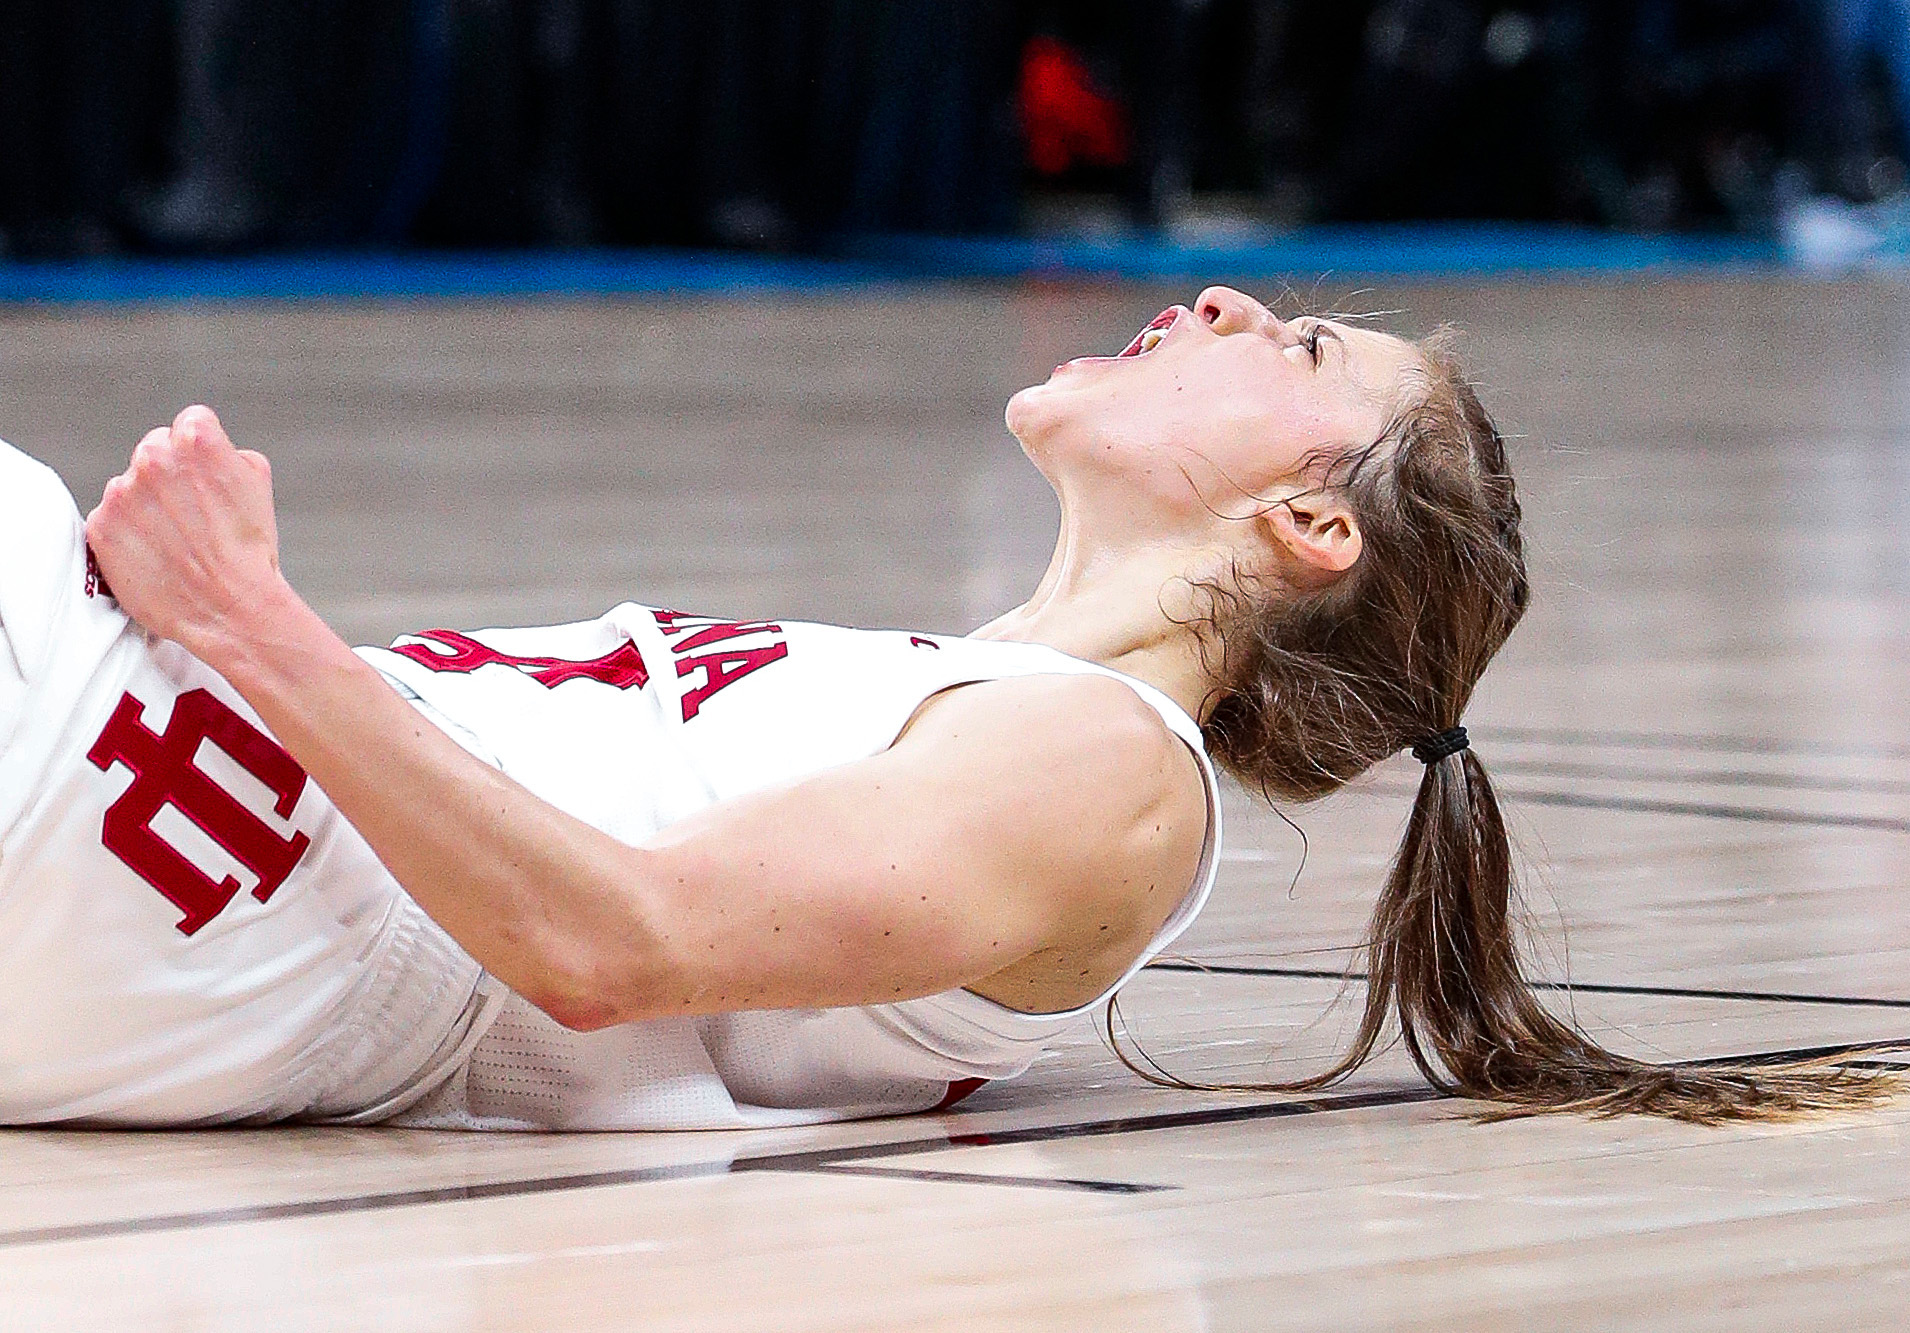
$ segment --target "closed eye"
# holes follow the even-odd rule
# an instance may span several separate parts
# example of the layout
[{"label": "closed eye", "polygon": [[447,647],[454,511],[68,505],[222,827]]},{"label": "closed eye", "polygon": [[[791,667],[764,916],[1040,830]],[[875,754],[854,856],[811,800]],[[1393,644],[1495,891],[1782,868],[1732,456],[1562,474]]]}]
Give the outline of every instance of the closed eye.
[{"label": "closed eye", "polygon": [[1316,321],[1308,327],[1301,339],[1301,345],[1306,349],[1316,368],[1323,363],[1322,338],[1329,338],[1340,342],[1340,334],[1323,321]]}]

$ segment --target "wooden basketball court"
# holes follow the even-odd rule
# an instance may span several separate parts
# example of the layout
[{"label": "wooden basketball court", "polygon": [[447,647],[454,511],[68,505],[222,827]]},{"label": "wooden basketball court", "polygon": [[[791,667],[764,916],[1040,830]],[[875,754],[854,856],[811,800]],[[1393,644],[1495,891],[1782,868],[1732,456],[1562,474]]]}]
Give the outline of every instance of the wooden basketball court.
[{"label": "wooden basketball court", "polygon": [[[291,1129],[183,1134],[0,1133],[0,1328],[73,1330],[1278,1329],[1899,1329],[1910,1319],[1910,1098],[1871,1114],[1744,1130],[1560,1118],[1481,1126],[1432,1094],[1396,1053],[1337,1090],[1305,1099],[1165,1091],[1140,1083],[1087,1027],[1020,1081],[985,1089],[953,1114],[775,1133],[546,1137]],[[1910,1054],[1910,306],[1896,281],[1840,284],[1766,280],[1428,286],[1321,297],[1396,315],[1406,331],[1455,320],[1516,453],[1535,551],[1537,600],[1467,717],[1527,852],[1533,967],[1603,1040],[1660,1059],[1761,1055],[1884,1041]],[[9,313],[0,317],[0,434],[54,464],[88,503],[143,430],[194,399],[217,405],[236,439],[273,456],[292,580],[348,636],[586,617],[629,597],[691,609],[961,632],[1017,600],[1046,561],[1053,506],[999,423],[1005,397],[1072,354],[1114,350],[1181,289],[1017,287],[734,300]],[[1309,842],[1236,790],[1220,889],[1173,962],[1142,974],[1122,1004],[1135,1039],[1168,1070],[1209,1080],[1290,1076],[1319,1067],[1351,1027],[1359,983],[1342,980],[1418,771],[1403,759],[1326,804],[1290,812]]]}]

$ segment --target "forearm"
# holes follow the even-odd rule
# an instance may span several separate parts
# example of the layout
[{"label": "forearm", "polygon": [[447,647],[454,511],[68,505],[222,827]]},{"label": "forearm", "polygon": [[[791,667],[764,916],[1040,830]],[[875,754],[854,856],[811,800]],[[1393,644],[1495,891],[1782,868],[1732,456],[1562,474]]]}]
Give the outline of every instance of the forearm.
[{"label": "forearm", "polygon": [[640,853],[554,808],[462,749],[405,702],[283,582],[188,645],[234,686],[364,838],[409,894],[490,972],[567,1024],[594,1027],[620,1016],[635,980],[662,972],[662,948],[645,924],[640,895]]}]

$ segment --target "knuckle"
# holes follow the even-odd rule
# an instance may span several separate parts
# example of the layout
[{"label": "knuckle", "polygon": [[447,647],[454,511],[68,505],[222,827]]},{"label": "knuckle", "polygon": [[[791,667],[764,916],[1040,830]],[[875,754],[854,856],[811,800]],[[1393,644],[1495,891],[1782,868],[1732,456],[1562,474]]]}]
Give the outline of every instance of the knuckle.
[{"label": "knuckle", "polygon": [[190,445],[200,447],[216,444],[220,437],[220,426],[217,418],[210,408],[200,404],[194,404],[181,411],[175,419],[172,429]]},{"label": "knuckle", "polygon": [[169,434],[156,434],[141,441],[134,451],[130,475],[136,477],[150,471],[166,469],[176,457],[175,441]]}]

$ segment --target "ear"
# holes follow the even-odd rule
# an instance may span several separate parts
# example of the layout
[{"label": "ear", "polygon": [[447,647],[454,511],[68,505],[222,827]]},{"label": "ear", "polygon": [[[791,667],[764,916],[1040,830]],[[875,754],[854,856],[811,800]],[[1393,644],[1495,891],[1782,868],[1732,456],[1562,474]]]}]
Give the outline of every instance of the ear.
[{"label": "ear", "polygon": [[1303,577],[1324,581],[1347,571],[1358,561],[1364,545],[1357,517],[1343,498],[1327,492],[1302,492],[1277,503],[1262,516],[1276,546]]}]

